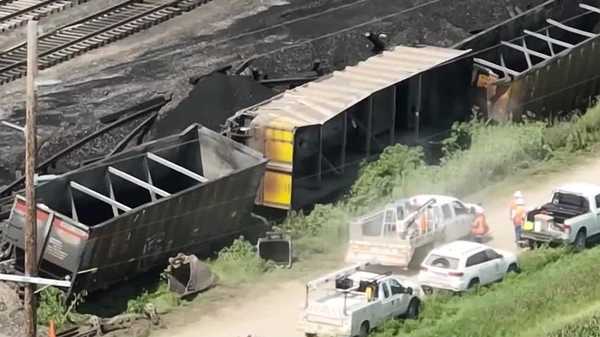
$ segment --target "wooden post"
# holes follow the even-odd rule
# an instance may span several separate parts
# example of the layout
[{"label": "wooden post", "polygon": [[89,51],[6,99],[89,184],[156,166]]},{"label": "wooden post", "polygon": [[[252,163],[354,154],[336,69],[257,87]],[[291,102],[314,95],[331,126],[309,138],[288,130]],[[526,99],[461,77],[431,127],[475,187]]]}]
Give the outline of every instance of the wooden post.
[{"label": "wooden post", "polygon": [[[27,30],[27,66],[26,89],[26,124],[25,128],[26,146],[25,168],[26,180],[25,178],[26,200],[27,208],[24,234],[25,248],[25,276],[37,277],[37,255],[36,251],[37,237],[36,201],[35,197],[34,180],[36,161],[36,97],[35,78],[37,74],[37,20],[29,20]],[[36,316],[36,311],[35,284],[26,284],[24,296],[25,322],[25,332],[27,337],[35,337],[37,321]]]}]

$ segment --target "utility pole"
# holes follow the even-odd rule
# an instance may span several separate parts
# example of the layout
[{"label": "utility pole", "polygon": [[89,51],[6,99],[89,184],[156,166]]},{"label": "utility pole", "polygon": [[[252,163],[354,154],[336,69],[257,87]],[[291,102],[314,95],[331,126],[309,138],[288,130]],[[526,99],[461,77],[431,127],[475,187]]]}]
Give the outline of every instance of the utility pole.
[{"label": "utility pole", "polygon": [[[37,60],[37,33],[38,27],[36,18],[28,21],[27,32],[27,66],[26,89],[26,116],[25,135],[26,141],[25,170],[26,178],[25,183],[27,211],[24,235],[25,247],[25,276],[32,277],[37,276],[37,231],[36,202],[34,184],[34,178],[36,163],[36,94],[35,79],[38,71]],[[35,295],[35,284],[29,283],[25,285],[24,301],[25,317],[25,332],[27,337],[36,337],[36,329],[37,325],[36,312],[37,305]]]}]

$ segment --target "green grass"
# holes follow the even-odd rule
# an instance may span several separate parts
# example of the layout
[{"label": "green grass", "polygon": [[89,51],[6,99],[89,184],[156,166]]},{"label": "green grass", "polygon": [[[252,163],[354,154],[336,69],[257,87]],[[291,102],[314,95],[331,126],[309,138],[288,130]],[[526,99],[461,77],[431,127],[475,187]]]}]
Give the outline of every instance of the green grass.
[{"label": "green grass", "polygon": [[[597,282],[597,276],[600,272],[600,248],[594,248],[579,254],[571,254],[563,250],[544,249],[525,253],[521,256],[524,272],[520,275],[508,277],[504,282],[482,289],[478,293],[462,296],[432,298],[425,302],[421,318],[417,321],[405,323],[391,320],[373,336],[378,337],[404,336],[417,337],[475,337],[560,336],[561,330],[578,329],[564,322],[564,318],[576,314],[583,308],[588,308],[600,301],[600,282]],[[586,316],[583,321],[594,323],[598,321]],[[556,322],[562,322],[562,326],[556,327]]]}]

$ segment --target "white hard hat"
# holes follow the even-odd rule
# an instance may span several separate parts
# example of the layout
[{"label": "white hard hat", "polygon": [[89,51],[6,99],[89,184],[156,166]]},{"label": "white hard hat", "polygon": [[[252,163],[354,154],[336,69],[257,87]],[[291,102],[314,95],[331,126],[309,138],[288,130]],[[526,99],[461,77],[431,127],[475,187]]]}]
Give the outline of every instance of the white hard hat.
[{"label": "white hard hat", "polygon": [[516,199],[523,199],[524,197],[522,192],[520,191],[516,191],[513,196]]}]

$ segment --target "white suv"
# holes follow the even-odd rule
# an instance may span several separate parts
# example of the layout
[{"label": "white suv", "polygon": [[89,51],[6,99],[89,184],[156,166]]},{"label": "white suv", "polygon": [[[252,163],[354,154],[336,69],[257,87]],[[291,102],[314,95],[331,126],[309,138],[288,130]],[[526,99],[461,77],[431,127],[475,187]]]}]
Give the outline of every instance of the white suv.
[{"label": "white suv", "polygon": [[463,291],[478,285],[483,285],[502,280],[508,272],[518,272],[519,268],[516,255],[509,252],[494,249],[482,244],[465,241],[455,241],[439,247],[431,251],[422,264],[418,278],[424,289],[428,292],[435,288],[456,291]]}]

